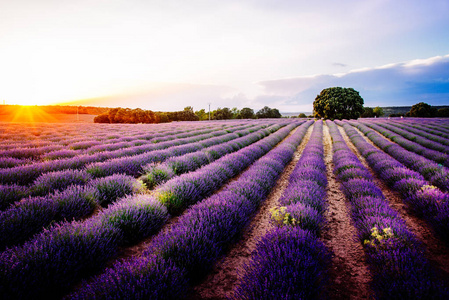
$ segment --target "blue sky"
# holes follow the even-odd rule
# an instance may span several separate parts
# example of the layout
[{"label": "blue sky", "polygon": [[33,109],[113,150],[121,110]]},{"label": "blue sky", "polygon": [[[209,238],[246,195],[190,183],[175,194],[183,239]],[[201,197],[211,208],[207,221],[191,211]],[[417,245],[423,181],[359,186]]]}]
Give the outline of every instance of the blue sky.
[{"label": "blue sky", "polygon": [[285,111],[311,111],[314,98],[324,88],[332,86],[352,87],[359,91],[367,106],[389,106],[412,105],[421,101],[434,105],[449,104],[449,1],[384,0],[364,1],[282,1],[258,0],[200,1],[84,0],[72,1],[50,0],[24,0],[8,1],[0,0],[0,99],[10,104],[35,104],[66,103],[86,105],[137,107],[155,110],[180,110],[189,104],[195,109],[225,107],[250,107],[256,110],[266,105]]}]

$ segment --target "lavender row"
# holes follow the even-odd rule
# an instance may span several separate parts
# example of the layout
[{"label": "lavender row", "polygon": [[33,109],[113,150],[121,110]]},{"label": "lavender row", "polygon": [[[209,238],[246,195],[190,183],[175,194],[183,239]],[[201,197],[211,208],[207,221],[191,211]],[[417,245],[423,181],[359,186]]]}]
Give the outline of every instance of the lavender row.
[{"label": "lavender row", "polygon": [[430,128],[435,129],[444,133],[449,134],[449,126],[447,122],[447,120],[443,119],[444,120],[428,119],[421,119],[426,121],[424,126],[427,128]]},{"label": "lavender row", "polygon": [[388,124],[384,121],[376,122],[363,122],[366,124],[375,124],[387,129],[392,132],[396,133],[405,138],[428,149],[431,149],[447,154],[449,153],[448,140],[439,138],[439,140],[435,141],[430,138],[438,139],[438,137],[433,136],[420,130],[414,130],[416,129],[406,127],[402,125],[396,123]]},{"label": "lavender row", "polygon": [[5,157],[15,158],[22,159],[37,159],[42,155],[48,152],[53,151],[60,150],[64,147],[61,145],[47,145],[49,146],[38,147],[28,148],[21,146],[19,146],[10,150],[4,150],[0,151],[0,156]]},{"label": "lavender row", "polygon": [[106,266],[107,262],[118,255],[121,247],[128,246],[136,241],[156,233],[166,221],[168,217],[167,211],[164,206],[148,195],[142,194],[135,195],[126,197],[94,217],[83,222],[78,221],[68,222],[52,226],[47,230],[35,236],[22,246],[11,247],[0,254],[0,291],[2,299],[60,299],[78,281],[100,271]]},{"label": "lavender row", "polygon": [[[102,177],[118,173],[124,173],[131,176],[137,176],[143,173],[144,171],[143,167],[150,163],[161,162],[171,157],[183,155],[191,152],[195,152],[204,148],[230,141],[238,137],[240,134],[247,135],[253,131],[253,129],[247,129],[236,132],[218,136],[204,140],[203,139],[199,140],[194,143],[172,147],[155,151],[151,151],[136,155],[128,156],[112,159],[102,162],[91,163],[85,167],[88,173],[95,177]],[[267,130],[269,133],[279,129],[283,125],[278,124],[270,126]],[[260,130],[260,127],[255,128]]]},{"label": "lavender row", "polygon": [[444,165],[449,166],[448,154],[427,148],[419,144],[409,140],[403,137],[399,134],[382,127],[373,123],[367,122],[362,122],[358,122],[369,127],[383,135],[402,147],[410,151],[418,154],[436,162]]},{"label": "lavender row", "polygon": [[333,151],[334,171],[341,183],[343,191],[350,204],[351,217],[358,232],[358,238],[363,244],[369,267],[373,277],[372,286],[377,299],[446,299],[449,295],[447,290],[437,278],[431,265],[425,256],[423,247],[407,227],[404,221],[397,212],[391,209],[381,190],[373,183],[373,179],[370,173],[348,147],[335,124],[331,121],[327,121],[333,142]]},{"label": "lavender row", "polygon": [[[423,123],[420,128],[425,128],[425,130],[430,132],[431,133],[445,138],[449,138],[449,130],[447,127],[446,129],[440,126],[433,123],[427,122],[425,123]],[[414,125],[409,123],[410,127],[411,126]]]},{"label": "lavender row", "polygon": [[379,176],[383,180],[392,188],[400,192],[405,202],[420,216],[424,217],[445,240],[449,242],[449,194],[440,190],[436,187],[431,185],[417,172],[409,169],[387,154],[373,146],[360,136],[356,130],[348,124],[342,122],[338,125],[342,125],[352,142],[367,161],[371,167]]},{"label": "lavender row", "polygon": [[[181,299],[185,298],[190,287],[200,281],[211,269],[213,265],[239,237],[242,230],[248,223],[250,218],[267,195],[285,166],[290,160],[295,150],[311,122],[306,122],[293,135],[256,162],[235,181],[227,185],[222,191],[203,201],[194,205],[173,224],[169,232],[164,232],[155,237],[153,241],[141,256],[132,258],[115,264],[100,275],[91,280],[84,283],[80,289],[66,298],[71,299]],[[233,172],[233,168],[224,164],[222,168],[228,172]],[[235,157],[236,160],[244,157]]]},{"label": "lavender row", "polygon": [[83,168],[87,165],[93,163],[126,156],[134,155],[151,151],[164,149],[175,146],[184,145],[197,142],[203,140],[221,135],[227,134],[227,131],[217,131],[210,134],[206,134],[154,144],[138,146],[114,151],[108,152],[101,152],[90,155],[81,155],[71,158],[42,162],[5,169],[0,169],[0,183],[16,183],[22,185],[30,184],[43,173],[68,169],[79,169]]},{"label": "lavender row", "polygon": [[[263,139],[234,153],[227,154],[214,162],[203,167],[196,171],[179,176],[168,181],[155,191],[158,200],[166,206],[170,214],[176,215],[180,213],[187,207],[206,197],[210,196],[214,191],[218,189],[230,179],[241,172],[260,157],[264,155],[283,139],[295,128],[300,124],[292,123]],[[307,127],[311,125],[311,121],[304,123],[302,127]]]},{"label": "lavender row", "polygon": [[319,299],[326,298],[325,288],[327,281],[327,270],[330,264],[330,255],[324,244],[320,241],[319,236],[325,222],[323,214],[326,208],[326,189],[327,183],[323,144],[323,127],[322,121],[317,121],[315,125],[310,139],[292,173],[287,187],[279,201],[281,206],[272,210],[272,220],[276,227],[264,236],[253,253],[249,264],[245,266],[245,274],[241,282],[234,292],[234,299]]},{"label": "lavender row", "polygon": [[358,122],[349,121],[349,124],[359,129],[363,133],[377,146],[385,152],[409,168],[418,172],[434,185],[439,187],[443,191],[449,191],[449,173],[447,169],[433,161],[409,151],[394,143],[385,139],[373,130]]},{"label": "lavender row", "polygon": [[94,178],[84,170],[74,170],[68,169],[68,170],[49,172],[43,174],[36,179],[30,187],[15,185],[17,184],[5,185],[0,185],[0,211],[5,209],[15,202],[29,196],[44,196],[54,192],[60,192],[72,185],[84,185]]},{"label": "lavender row", "polygon": [[94,180],[85,186],[77,185],[72,185],[62,191],[58,191],[45,197],[30,197],[24,199],[8,209],[0,212],[0,251],[6,247],[22,243],[54,222],[78,220],[92,214],[98,207],[107,205],[126,195],[136,193],[143,190],[143,186],[133,178],[128,176],[115,174],[111,176]]},{"label": "lavender row", "polygon": [[174,177],[189,172],[193,171],[222,157],[227,154],[237,151],[265,137],[274,131],[279,129],[280,125],[274,125],[264,130],[260,130],[225,143],[221,143],[195,152],[176,157],[172,156],[162,163],[157,164],[151,163],[142,167],[145,172],[140,178],[146,185],[150,189],[165,182]]},{"label": "lavender row", "polygon": [[[421,126],[419,127],[412,124],[406,123],[394,122],[390,124],[396,127],[397,127],[420,136],[437,143],[447,146],[449,146],[449,141],[447,137],[442,137],[438,135],[436,135],[430,132],[425,127]],[[434,149],[437,150],[439,149]]]}]

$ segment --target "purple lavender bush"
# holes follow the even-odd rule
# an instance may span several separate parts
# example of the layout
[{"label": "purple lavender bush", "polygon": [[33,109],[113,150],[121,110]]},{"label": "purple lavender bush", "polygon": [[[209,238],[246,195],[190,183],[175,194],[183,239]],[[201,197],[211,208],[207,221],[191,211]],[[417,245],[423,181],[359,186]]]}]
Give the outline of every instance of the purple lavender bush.
[{"label": "purple lavender bush", "polygon": [[244,268],[246,273],[234,294],[233,299],[281,299],[315,299],[322,299],[324,296],[323,286],[327,284],[326,271],[330,261],[330,255],[322,242],[317,239],[315,235],[298,227],[278,227],[273,230],[264,236],[257,246],[257,250],[253,253],[251,263]]},{"label": "purple lavender bush", "polygon": [[130,194],[137,193],[143,190],[143,184],[132,177],[126,175],[120,174],[114,174],[114,175],[106,177],[93,180],[88,185],[95,188],[98,192],[98,201],[100,205],[105,206],[117,200],[118,199]]},{"label": "purple lavender bush", "polygon": [[43,197],[34,197],[26,198],[20,202],[6,210],[0,213],[0,250],[8,246],[19,244],[30,238],[34,234],[39,232],[52,223],[66,220],[79,219],[92,213],[98,205],[98,195],[97,190],[91,187],[75,186],[71,186],[65,190]]},{"label": "purple lavender bush", "polygon": [[0,184],[0,211],[6,209],[11,206],[14,202],[21,200],[21,199],[26,197],[29,195],[29,191],[27,187],[22,186],[15,184]]},{"label": "purple lavender bush", "polygon": [[60,191],[65,189],[71,185],[83,185],[90,181],[92,178],[88,173],[83,170],[76,170],[68,169],[68,170],[49,172],[50,173],[45,173],[40,176],[35,180],[30,188],[32,194],[38,196],[42,196],[50,193],[56,191]]},{"label": "purple lavender bush", "polygon": [[98,219],[109,226],[119,229],[122,233],[124,240],[123,244],[132,244],[155,233],[167,221],[168,217],[167,209],[160,202],[148,195],[142,194],[138,194],[136,195],[131,195],[124,198],[107,209],[102,211],[99,215],[94,217]]},{"label": "purple lavender bush", "polygon": [[22,246],[9,248],[0,254],[0,290],[4,299],[56,299],[64,295],[73,284],[87,275],[98,271],[105,267],[106,262],[118,253],[118,244],[121,239],[119,231],[112,227],[108,227],[103,224],[88,221],[83,223],[75,222],[63,226],[57,225],[35,236],[33,240],[26,243]]}]

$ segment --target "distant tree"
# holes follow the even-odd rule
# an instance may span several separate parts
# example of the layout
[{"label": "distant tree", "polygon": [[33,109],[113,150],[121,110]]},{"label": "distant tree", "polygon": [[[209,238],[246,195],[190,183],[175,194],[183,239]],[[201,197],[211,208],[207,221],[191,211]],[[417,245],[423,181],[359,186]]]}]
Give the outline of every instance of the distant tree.
[{"label": "distant tree", "polygon": [[363,113],[361,115],[362,118],[373,118],[375,115],[373,108],[369,107],[365,107],[362,109],[364,109]]},{"label": "distant tree", "polygon": [[208,120],[208,113],[205,112],[205,109],[200,109],[200,110],[195,112],[195,115],[197,115],[200,121],[203,120]]},{"label": "distant tree", "polygon": [[246,107],[241,109],[238,118],[241,119],[253,119],[255,117],[254,110],[250,108]]},{"label": "distant tree", "polygon": [[240,110],[237,110],[239,109],[235,107],[231,109],[232,117],[232,119],[238,119],[238,118],[240,114]]},{"label": "distant tree", "polygon": [[314,116],[318,118],[331,119],[357,119],[364,112],[363,107],[363,99],[358,92],[351,88],[331,87],[322,90],[320,94],[315,99],[313,104],[314,110]]},{"label": "distant tree", "polygon": [[110,123],[119,123],[117,122],[115,117],[120,108],[113,108],[108,111],[108,117],[110,121]]},{"label": "distant tree", "polygon": [[170,121],[168,115],[166,113],[160,112],[156,115],[158,115],[158,122],[156,123],[165,123]]},{"label": "distant tree", "polygon": [[306,118],[307,116],[303,113],[301,113],[297,116],[300,118]]},{"label": "distant tree", "polygon": [[217,120],[221,120],[232,119],[232,113],[230,109],[226,107],[222,108],[216,108],[218,109],[214,111],[214,119]]},{"label": "distant tree", "polygon": [[439,109],[438,109],[437,113],[437,117],[444,118],[449,118],[449,108],[441,108]]},{"label": "distant tree", "polygon": [[373,112],[376,117],[380,117],[384,115],[384,112],[382,108],[378,106],[374,108],[373,111]]},{"label": "distant tree", "polygon": [[274,108],[271,111],[271,118],[281,118],[282,116],[278,109]]},{"label": "distant tree", "polygon": [[406,116],[411,117],[421,117],[426,118],[435,117],[437,112],[436,108],[434,108],[430,105],[426,103],[422,102],[421,102],[412,106],[411,110],[406,114]]},{"label": "distant tree", "polygon": [[404,114],[400,113],[393,113],[388,116],[390,117],[399,117],[404,116]]},{"label": "distant tree", "polygon": [[110,123],[109,116],[108,118],[108,113],[103,113],[99,115],[98,114],[95,118],[94,116],[94,123]]},{"label": "distant tree", "polygon": [[281,118],[281,115],[278,109],[272,109],[267,106],[266,106],[260,110],[256,113],[256,117],[260,119],[261,118]]},{"label": "distant tree", "polygon": [[194,112],[193,107],[189,106],[188,106],[184,108],[184,110],[179,113],[179,120],[182,121],[198,121],[199,119],[199,118]]}]

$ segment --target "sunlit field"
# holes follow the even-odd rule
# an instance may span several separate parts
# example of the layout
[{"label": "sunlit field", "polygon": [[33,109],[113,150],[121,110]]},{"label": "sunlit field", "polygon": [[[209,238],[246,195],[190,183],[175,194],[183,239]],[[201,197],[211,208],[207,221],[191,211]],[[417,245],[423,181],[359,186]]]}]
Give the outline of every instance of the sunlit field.
[{"label": "sunlit field", "polygon": [[22,114],[18,117],[0,122],[0,299],[340,299],[359,298],[400,299],[448,299],[449,250],[449,121],[441,119],[389,118],[327,121],[307,119],[275,119],[181,122],[157,124],[94,124],[88,115],[69,115],[70,119]]}]

